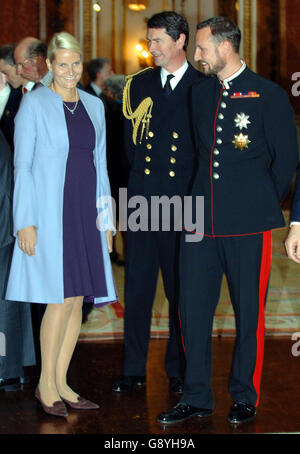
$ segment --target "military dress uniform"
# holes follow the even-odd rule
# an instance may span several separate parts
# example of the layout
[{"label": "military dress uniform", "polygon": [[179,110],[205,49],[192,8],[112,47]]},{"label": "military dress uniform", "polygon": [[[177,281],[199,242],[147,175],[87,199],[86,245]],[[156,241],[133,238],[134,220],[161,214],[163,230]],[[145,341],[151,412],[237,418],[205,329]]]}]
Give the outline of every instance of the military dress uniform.
[{"label": "military dress uniform", "polygon": [[[157,231],[151,231],[151,196],[165,196],[171,197],[175,195],[182,197],[188,192],[195,168],[195,152],[191,130],[190,106],[188,104],[190,86],[204,76],[193,68],[191,64],[186,63],[187,69],[171,94],[166,96],[161,79],[161,69],[148,69],[128,78],[124,93],[123,111],[126,117],[126,148],[130,169],[128,188],[128,199],[138,195],[145,197],[149,204],[148,221],[149,231],[132,231],[129,226],[127,237],[127,246],[125,276],[124,359],[123,372],[125,376],[146,376],[146,365],[153,303],[155,295],[159,269],[161,269],[164,287],[169,304],[169,338],[166,356],[166,371],[169,378],[183,376],[185,363],[178,317],[178,292],[176,288],[178,281],[178,234],[171,225],[170,231],[163,231],[161,223]],[[129,209],[128,216],[133,211]]]},{"label": "military dress uniform", "polygon": [[212,409],[214,405],[213,393],[210,386],[211,368],[211,335],[215,310],[219,299],[222,277],[226,275],[236,320],[236,339],[229,385],[229,391],[234,401],[257,406],[259,401],[264,341],[264,308],[271,264],[271,230],[285,226],[280,204],[288,191],[298,160],[297,134],[292,110],[286,93],[278,85],[261,77],[250,70],[243,64],[238,72],[222,82],[216,76],[194,85],[192,92],[192,110],[199,164],[192,190],[192,196],[204,195],[204,232],[194,232],[204,234],[202,241],[187,243],[182,235],[180,258],[180,316],[187,361],[183,402],[199,408]]}]

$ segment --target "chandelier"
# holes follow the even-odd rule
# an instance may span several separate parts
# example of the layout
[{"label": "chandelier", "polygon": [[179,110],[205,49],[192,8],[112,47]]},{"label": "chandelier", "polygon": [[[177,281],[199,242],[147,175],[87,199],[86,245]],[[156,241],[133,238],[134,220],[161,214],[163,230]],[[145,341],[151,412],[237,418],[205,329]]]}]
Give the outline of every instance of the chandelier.
[{"label": "chandelier", "polygon": [[146,9],[148,5],[148,0],[128,0],[128,8],[133,11],[137,11],[136,12],[142,11]]}]

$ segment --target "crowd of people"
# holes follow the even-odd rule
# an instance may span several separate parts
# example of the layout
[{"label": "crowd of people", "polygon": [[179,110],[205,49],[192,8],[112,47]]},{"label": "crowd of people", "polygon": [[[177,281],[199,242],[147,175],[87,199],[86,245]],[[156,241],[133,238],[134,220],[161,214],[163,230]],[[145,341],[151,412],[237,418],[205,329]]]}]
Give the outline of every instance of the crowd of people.
[{"label": "crowd of people", "polygon": [[[16,43],[0,46],[0,122],[1,216],[0,249],[1,278],[0,331],[6,336],[7,354],[0,358],[0,388],[6,391],[19,389],[28,379],[25,368],[36,363],[37,352],[41,357],[41,372],[35,395],[46,412],[58,416],[67,417],[67,406],[81,410],[99,408],[97,404],[81,396],[67,385],[67,372],[80,332],[84,301],[92,302],[97,308],[118,300],[111,262],[125,265],[124,359],[121,376],[112,384],[112,392],[123,394],[145,385],[152,310],[160,269],[169,306],[169,337],[165,360],[170,391],[181,397],[177,405],[156,417],[161,424],[173,424],[195,417],[211,417],[215,406],[211,381],[211,342],[213,318],[218,303],[223,274],[227,277],[236,323],[236,335],[229,389],[233,402],[228,417],[229,423],[236,424],[254,420],[259,402],[264,343],[264,309],[271,266],[272,230],[285,226],[280,204],[288,192],[298,164],[298,144],[294,114],[286,93],[281,87],[251,71],[239,55],[240,29],[229,18],[215,17],[197,24],[194,59],[202,66],[199,72],[187,59],[186,53],[189,42],[189,25],[182,15],[168,11],[153,15],[147,22],[148,48],[154,59],[155,68],[147,68],[129,76],[114,74],[109,59],[97,57],[86,64],[89,84],[82,86],[83,65],[81,48],[76,38],[66,32],[56,33],[47,46],[37,38],[27,37]],[[119,188],[128,188],[128,199],[143,196],[151,204],[152,197],[204,197],[204,218],[202,231],[195,229],[187,242],[184,230],[175,229],[175,213],[170,214],[171,228],[167,231],[159,220],[159,229],[151,229],[153,212],[145,213],[148,229],[129,230],[123,237],[126,260],[119,259],[115,244],[116,226],[110,196],[119,205]],[[289,257],[300,263],[300,186],[298,182],[292,218],[292,226],[285,244]],[[128,204],[128,218],[135,208]],[[99,216],[103,210],[108,216]]]}]

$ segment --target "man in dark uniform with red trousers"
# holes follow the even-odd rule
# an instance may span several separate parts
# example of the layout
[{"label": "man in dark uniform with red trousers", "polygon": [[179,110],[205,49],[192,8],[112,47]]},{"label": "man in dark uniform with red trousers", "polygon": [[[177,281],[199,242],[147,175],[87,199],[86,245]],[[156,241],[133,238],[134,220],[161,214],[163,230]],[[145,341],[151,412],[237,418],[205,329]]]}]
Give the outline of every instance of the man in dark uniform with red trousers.
[{"label": "man in dark uniform with red trousers", "polygon": [[192,190],[193,196],[204,195],[204,232],[194,232],[204,236],[201,242],[186,242],[183,233],[180,254],[180,316],[186,356],[185,388],[181,401],[174,407],[158,416],[158,421],[164,424],[180,422],[195,416],[205,417],[213,414],[214,402],[213,393],[210,385],[211,373],[211,337],[214,313],[219,299],[222,277],[226,275],[236,320],[236,338],[228,389],[234,402],[227,419],[230,423],[237,424],[254,419],[259,401],[264,347],[264,309],[271,265],[272,231],[285,225],[280,205],[288,191],[298,160],[297,135],[293,112],[286,93],[276,84],[252,72],[239,57],[240,31],[236,25],[227,18],[215,17],[197,25],[195,60],[199,61],[205,74],[212,76],[192,87],[192,114],[199,160],[199,166]]},{"label": "man in dark uniform with red trousers", "polygon": [[[149,52],[153,55],[157,69],[151,68],[128,77],[124,92],[123,109],[126,119],[126,149],[130,166],[128,189],[128,199],[142,195],[150,208],[152,196],[183,197],[188,193],[195,168],[195,152],[191,128],[190,107],[188,103],[190,86],[205,77],[187,61],[186,56],[189,34],[189,28],[186,19],[175,12],[167,11],[153,15],[147,23],[147,36]],[[182,393],[185,368],[185,360],[181,338],[178,313],[178,232],[175,230],[172,213],[169,231],[164,230],[161,221],[156,231],[151,228],[153,218],[150,212],[144,214],[142,222],[147,222],[148,231],[139,228],[136,232],[128,225],[125,276],[124,354],[123,375],[113,384],[112,391],[123,393],[144,385],[146,380],[146,366],[153,304],[155,296],[159,269],[161,270],[164,287],[169,304],[169,337],[165,362],[165,366],[171,392]],[[128,209],[129,217],[132,210]]]}]

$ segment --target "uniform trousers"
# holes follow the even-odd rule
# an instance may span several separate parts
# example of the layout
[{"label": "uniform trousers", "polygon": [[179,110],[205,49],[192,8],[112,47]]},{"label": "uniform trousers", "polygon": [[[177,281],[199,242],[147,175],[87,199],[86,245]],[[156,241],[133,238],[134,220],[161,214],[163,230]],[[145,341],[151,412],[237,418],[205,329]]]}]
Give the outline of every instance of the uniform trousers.
[{"label": "uniform trousers", "polygon": [[264,310],[271,264],[272,235],[270,231],[265,233],[243,236],[221,237],[212,237],[204,236],[202,241],[194,243],[185,242],[182,234],[180,256],[180,317],[186,357],[185,389],[181,401],[197,407],[210,409],[214,408],[214,398],[210,383],[211,378],[212,340],[213,319],[219,299],[223,275],[227,278],[228,286],[235,315],[236,331],[235,344],[229,382],[229,391],[234,401],[244,402],[257,406],[259,401],[264,345]]},{"label": "uniform trousers", "polygon": [[125,376],[141,376],[146,375],[146,366],[151,326],[152,310],[156,292],[159,269],[161,270],[164,288],[169,304],[169,337],[165,359],[166,372],[169,378],[184,376],[185,360],[182,342],[178,312],[178,289],[176,290],[178,283],[178,268],[179,232],[155,231],[140,231],[134,232],[129,230],[127,234],[127,246],[125,276],[125,303],[124,326],[124,359],[123,372]]}]

